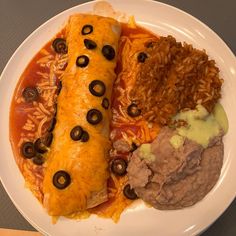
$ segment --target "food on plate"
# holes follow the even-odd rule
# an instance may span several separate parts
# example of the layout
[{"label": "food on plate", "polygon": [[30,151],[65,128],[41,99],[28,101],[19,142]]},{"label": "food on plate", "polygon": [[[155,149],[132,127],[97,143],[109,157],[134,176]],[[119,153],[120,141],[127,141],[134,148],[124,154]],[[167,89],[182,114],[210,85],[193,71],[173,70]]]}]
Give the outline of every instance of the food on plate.
[{"label": "food on plate", "polygon": [[203,106],[198,105],[196,110],[189,110],[180,113],[176,118],[181,119],[188,122],[188,127],[171,128],[164,126],[160,131],[156,139],[151,143],[143,144],[134,152],[127,168],[130,185],[135,191],[139,197],[153,206],[158,209],[177,209],[193,205],[204,197],[213,187],[216,183],[220,175],[221,169],[223,162],[223,155],[224,151],[222,138],[228,128],[227,118],[219,103],[215,108],[215,115],[209,114]]},{"label": "food on plate", "polygon": [[[149,129],[147,123],[142,116],[130,117],[127,113],[127,108],[131,103],[129,97],[129,93],[135,81],[135,74],[139,65],[137,58],[137,52],[144,50],[146,43],[152,40],[156,40],[159,38],[149,31],[143,28],[138,26],[132,21],[127,24],[122,23],[121,37],[120,37],[118,49],[118,58],[116,70],[117,77],[114,84],[112,92],[111,106],[112,116],[110,130],[110,138],[112,145],[110,152],[109,168],[111,176],[110,180],[108,182],[109,188],[109,198],[108,202],[92,209],[91,212],[103,217],[110,217],[114,220],[117,221],[124,210],[131,204],[134,199],[128,198],[125,190],[129,190],[128,186],[128,179],[126,169],[130,153],[142,142],[150,142],[157,134],[158,126],[156,125]],[[131,188],[130,191],[136,195]]]},{"label": "food on plate", "polygon": [[[107,181],[109,176],[108,169],[108,153],[110,148],[109,135],[110,111],[102,106],[102,101],[105,97],[109,102],[111,98],[112,85],[115,78],[116,55],[120,33],[120,27],[118,22],[113,19],[96,16],[79,14],[71,16],[66,28],[67,33],[66,38],[68,53],[68,64],[64,74],[61,79],[62,87],[57,100],[57,106],[56,123],[53,133],[53,140],[49,151],[45,156],[46,161],[44,173],[43,188],[44,197],[43,204],[49,214],[54,216],[67,215],[78,211],[82,211],[100,204],[108,200],[107,189]],[[107,32],[102,36],[101,31]]]},{"label": "food on plate", "polygon": [[163,125],[167,124],[171,121],[171,117],[176,114],[179,110],[186,108],[194,109],[197,104],[202,104],[210,112],[212,111],[215,103],[221,96],[221,88],[223,81],[219,76],[219,70],[216,66],[214,60],[210,60],[206,52],[193,48],[193,46],[185,43],[183,45],[171,36],[166,37],[162,37],[158,40],[150,43],[145,51],[145,62],[141,63],[135,84],[131,92],[131,97],[136,103],[137,107],[141,110],[144,117],[151,122],[157,122]]},{"label": "food on plate", "polygon": [[178,209],[192,205],[201,200],[214,186],[219,178],[223,161],[223,136],[227,133],[228,127],[227,116],[219,102],[223,81],[220,77],[220,72],[214,60],[210,58],[204,50],[195,49],[191,44],[177,42],[173,36],[158,36],[136,24],[131,16],[129,23],[121,23],[111,18],[86,14],[75,14],[70,17],[65,27],[36,54],[23,73],[17,85],[12,101],[10,116],[10,139],[16,161],[26,181],[27,185],[49,214],[54,217],[64,216],[68,218],[79,219],[87,218],[92,214],[112,219],[117,222],[122,212],[136,199],[140,198],[154,207],[160,209]]}]

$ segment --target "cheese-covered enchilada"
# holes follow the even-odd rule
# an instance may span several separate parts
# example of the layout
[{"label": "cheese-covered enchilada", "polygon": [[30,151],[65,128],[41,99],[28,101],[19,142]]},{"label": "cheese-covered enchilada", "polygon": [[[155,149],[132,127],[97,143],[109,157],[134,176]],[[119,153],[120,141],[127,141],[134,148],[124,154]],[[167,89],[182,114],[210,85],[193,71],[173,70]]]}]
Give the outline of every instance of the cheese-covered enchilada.
[{"label": "cheese-covered enchilada", "polygon": [[[124,187],[127,183],[126,169],[128,158],[130,152],[120,155],[114,147],[121,137],[113,134],[117,132],[128,136],[131,140],[135,134],[130,131],[133,130],[141,140],[149,140],[144,121],[140,123],[141,117],[128,119],[125,110],[129,103],[126,94],[122,98],[120,92],[124,89],[129,91],[131,82],[130,78],[136,70],[128,71],[132,64],[136,64],[136,55],[137,47],[143,47],[143,43],[157,37],[150,32],[133,24],[121,24],[109,18],[84,15],[73,15],[64,28],[38,52],[29,64],[22,75],[17,86],[12,103],[10,132],[12,145],[16,161],[26,181],[26,185],[53,216],[65,215],[70,218],[86,218],[91,214],[111,218],[117,222],[122,212],[132,201],[123,194]],[[80,191],[73,191],[75,185],[81,187]],[[117,118],[124,121],[117,124]],[[115,83],[113,87],[114,76],[116,76]],[[120,105],[124,111],[120,113]],[[109,156],[106,154],[110,148]],[[143,134],[142,128],[146,130]],[[118,36],[121,30],[121,37]],[[140,36],[144,37],[143,41]]]},{"label": "cheese-covered enchilada", "polygon": [[110,148],[109,135],[110,111],[109,104],[113,82],[115,78],[115,74],[116,58],[120,28],[119,23],[113,19],[99,16],[78,14],[71,16],[67,26],[68,64],[64,75],[62,78],[62,88],[58,97],[56,123],[53,133],[53,141],[50,150],[46,156],[47,160],[43,185],[44,198],[43,203],[45,207],[50,215],[66,215],[93,207],[107,200],[107,180],[109,176],[108,169],[108,152]]}]

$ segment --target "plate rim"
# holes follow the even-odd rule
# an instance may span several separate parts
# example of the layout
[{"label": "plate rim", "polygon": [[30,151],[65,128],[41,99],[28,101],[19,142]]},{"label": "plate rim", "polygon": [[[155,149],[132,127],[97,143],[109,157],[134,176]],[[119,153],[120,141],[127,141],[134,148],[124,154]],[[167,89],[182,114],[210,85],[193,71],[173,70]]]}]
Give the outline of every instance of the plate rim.
[{"label": "plate rim", "polygon": [[[0,88],[2,83],[2,78],[10,63],[17,53],[26,42],[31,39],[31,38],[36,32],[42,28],[51,21],[52,21],[56,18],[59,17],[67,12],[68,12],[81,6],[90,5],[94,4],[94,2],[98,2],[96,0],[95,1],[91,1],[80,4],[78,4],[72,7],[66,9],[55,15],[47,20],[43,23],[27,36],[17,48],[9,59],[1,73],[0,78]],[[222,42],[227,49],[227,53],[232,55],[230,56],[234,59],[234,63],[236,66],[236,59],[234,54],[228,45],[216,32],[203,22],[194,16],[185,11],[178,8],[172,5],[171,5],[157,1],[151,0],[138,0],[141,2],[152,2],[156,4],[164,5],[166,7],[171,8],[191,18],[203,27],[215,35],[213,36]],[[11,195],[8,191],[7,186],[5,186],[5,184],[2,180],[1,173],[0,175],[0,180],[4,188],[14,205],[17,209],[30,224],[35,228],[41,232],[46,235],[48,235],[46,231],[40,227],[25,214],[21,208],[14,200]],[[235,191],[235,196],[231,198],[228,202],[228,204],[224,209],[217,217],[212,220],[211,224],[207,226],[203,229],[200,229],[193,232],[197,234],[204,231],[220,217],[233,201],[234,200],[236,196],[236,192]],[[111,5],[113,0],[107,0],[111,3]]]}]

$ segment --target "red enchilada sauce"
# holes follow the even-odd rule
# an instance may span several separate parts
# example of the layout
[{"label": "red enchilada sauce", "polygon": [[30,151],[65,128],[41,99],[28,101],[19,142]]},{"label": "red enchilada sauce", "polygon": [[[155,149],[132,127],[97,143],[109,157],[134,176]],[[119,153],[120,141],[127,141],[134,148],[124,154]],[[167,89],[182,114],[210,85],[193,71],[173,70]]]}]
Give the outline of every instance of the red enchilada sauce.
[{"label": "red enchilada sauce", "polygon": [[[27,141],[33,142],[37,139],[42,137],[48,133],[49,126],[56,112],[55,108],[60,78],[65,70],[67,61],[66,54],[59,54],[55,52],[52,47],[52,39],[37,53],[28,65],[22,75],[16,87],[11,106],[10,115],[10,139],[16,161],[31,190],[42,204],[43,199],[42,184],[44,176],[44,165],[34,165],[31,159],[27,159],[22,156],[21,149],[22,144]],[[126,74],[122,75],[124,69],[122,65],[124,45],[129,41],[131,45],[138,35],[144,35],[149,40],[158,38],[151,33],[141,27],[131,28],[126,24],[122,24],[122,33],[120,43],[120,47],[118,55],[118,62],[116,72],[118,76],[114,86],[111,104],[112,111],[117,111],[117,115],[118,122],[113,116],[111,124],[111,140],[113,143],[126,137],[134,140],[135,144],[139,145],[142,141],[141,136],[147,133],[146,125],[141,117],[125,119],[119,119],[119,115],[122,116],[121,109],[126,112],[127,107],[132,101],[116,98],[127,97],[123,94],[127,89],[127,81],[131,78],[127,78]],[[108,180],[109,199],[108,201],[94,208],[89,210],[89,212],[108,217],[112,217],[116,220],[117,217],[113,217],[114,212],[110,208],[115,210],[118,207],[114,204],[122,205],[118,211],[118,218],[124,208],[129,205],[132,201],[123,196],[123,188],[127,181],[127,176],[117,176],[112,173],[112,177]],[[40,96],[34,101],[30,102],[26,102],[22,95],[23,92],[26,87],[36,88]],[[115,158],[120,157],[128,161],[129,151],[123,152],[113,149],[110,156],[111,160]],[[152,135],[148,134],[149,135],[146,141],[151,141],[157,133],[157,129],[154,127]],[[65,38],[65,31],[64,29],[55,37]],[[137,54],[134,59],[137,60]]]}]

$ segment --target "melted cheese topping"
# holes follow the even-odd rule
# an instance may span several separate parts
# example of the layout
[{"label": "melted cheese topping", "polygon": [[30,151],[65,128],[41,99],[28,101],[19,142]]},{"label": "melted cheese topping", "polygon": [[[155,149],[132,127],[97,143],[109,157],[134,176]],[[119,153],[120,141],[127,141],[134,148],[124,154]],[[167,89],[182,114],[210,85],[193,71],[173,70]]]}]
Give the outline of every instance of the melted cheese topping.
[{"label": "melted cheese topping", "polygon": [[[102,53],[102,47],[105,45],[111,45],[117,52],[120,29],[119,23],[113,19],[99,16],[79,14],[71,16],[67,28],[67,36],[68,54],[69,58],[68,65],[62,80],[62,89],[58,98],[57,109],[57,122],[53,134],[54,138],[50,150],[46,156],[47,160],[43,185],[44,198],[43,203],[49,214],[55,216],[72,214],[73,212],[82,211],[86,209],[97,205],[107,200],[106,188],[109,175],[107,168],[108,167],[107,160],[110,147],[109,136],[110,111],[104,109],[101,105],[103,97],[107,97],[110,101],[113,82],[115,78],[114,70],[116,65],[116,58],[110,61],[105,58]],[[56,188],[53,184],[52,180],[55,173],[60,170],[64,170],[71,176],[71,184],[66,188],[61,190]],[[106,94],[102,97],[97,97],[92,95],[89,90],[89,85],[92,81],[97,79],[103,81],[106,86]],[[90,137],[88,142],[73,141],[70,137],[70,130],[78,125],[88,132]],[[87,122],[86,117],[87,112],[94,108],[100,110],[103,116],[103,120],[98,125],[92,125]],[[77,56],[86,55],[89,59],[89,63],[87,67],[81,68],[76,66],[76,62]],[[89,51],[84,44],[84,39],[90,39],[96,42],[97,48]],[[85,24],[89,24],[93,26],[93,33],[86,35],[82,35],[81,30]]]}]

